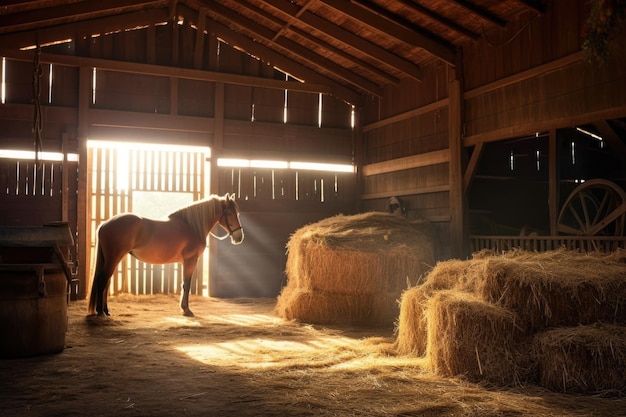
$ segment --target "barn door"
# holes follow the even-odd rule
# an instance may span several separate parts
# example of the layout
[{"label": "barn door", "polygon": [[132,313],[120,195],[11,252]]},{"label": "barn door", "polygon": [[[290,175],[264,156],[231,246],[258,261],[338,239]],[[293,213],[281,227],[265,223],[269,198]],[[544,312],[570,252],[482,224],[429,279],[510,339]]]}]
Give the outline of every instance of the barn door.
[{"label": "barn door", "polygon": [[[173,211],[209,195],[210,149],[202,147],[171,146],[103,141],[88,141],[89,222],[90,246],[88,264],[92,266],[89,278],[93,277],[97,228],[102,222],[119,213],[130,212],[150,218],[164,218]],[[158,265],[146,264],[128,255],[120,263],[112,278],[110,290],[112,294],[125,293],[139,294],[180,293],[182,278],[182,266],[178,264]],[[208,295],[208,249],[199,261],[192,282],[191,294]]]}]

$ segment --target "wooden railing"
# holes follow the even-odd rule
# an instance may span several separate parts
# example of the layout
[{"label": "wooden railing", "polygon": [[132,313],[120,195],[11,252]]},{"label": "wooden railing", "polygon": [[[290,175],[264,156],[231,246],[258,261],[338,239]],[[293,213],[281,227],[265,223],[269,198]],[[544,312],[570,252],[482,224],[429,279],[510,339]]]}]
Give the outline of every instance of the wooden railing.
[{"label": "wooden railing", "polygon": [[626,236],[617,237],[601,236],[484,236],[472,235],[470,238],[470,248],[472,252],[477,252],[484,249],[489,249],[500,253],[516,249],[522,249],[532,251],[541,252],[563,248],[588,252],[598,251],[609,252],[614,251],[619,248],[626,249]]}]

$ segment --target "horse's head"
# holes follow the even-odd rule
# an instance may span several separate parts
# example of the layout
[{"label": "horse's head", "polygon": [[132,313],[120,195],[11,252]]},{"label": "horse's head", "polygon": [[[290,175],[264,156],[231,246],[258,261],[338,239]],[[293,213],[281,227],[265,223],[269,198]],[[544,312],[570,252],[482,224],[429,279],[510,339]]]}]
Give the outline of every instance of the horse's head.
[{"label": "horse's head", "polygon": [[227,232],[231,239],[231,243],[235,245],[240,244],[244,238],[244,234],[242,226],[239,219],[239,209],[237,204],[235,201],[235,195],[226,194],[222,203],[222,215],[220,216],[219,223],[222,228]]}]

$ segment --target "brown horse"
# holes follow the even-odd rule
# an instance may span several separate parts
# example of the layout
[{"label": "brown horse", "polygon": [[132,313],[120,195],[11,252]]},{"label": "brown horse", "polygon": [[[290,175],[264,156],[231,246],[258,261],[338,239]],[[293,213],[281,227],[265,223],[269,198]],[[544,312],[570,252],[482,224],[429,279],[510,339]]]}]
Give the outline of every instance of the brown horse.
[{"label": "brown horse", "polygon": [[183,285],[180,306],[185,316],[194,316],[189,307],[189,293],[192,276],[198,259],[206,247],[206,238],[217,222],[227,232],[232,244],[240,244],[245,236],[239,220],[239,211],[233,195],[227,195],[223,197],[213,196],[193,203],[170,214],[166,220],[153,220],[128,213],[118,215],[101,224],[98,231],[97,258],[89,304],[89,313],[108,316],[107,295],[111,277],[118,264],[127,253],[146,263],[161,264],[180,262],[183,266]]}]

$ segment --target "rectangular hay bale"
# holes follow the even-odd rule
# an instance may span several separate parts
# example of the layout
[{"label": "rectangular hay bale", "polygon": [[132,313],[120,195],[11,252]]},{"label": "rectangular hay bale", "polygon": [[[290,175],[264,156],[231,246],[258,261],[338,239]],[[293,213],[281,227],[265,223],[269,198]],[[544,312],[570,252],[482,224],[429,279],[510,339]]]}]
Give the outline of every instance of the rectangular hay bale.
[{"label": "rectangular hay bale", "polygon": [[554,391],[566,393],[578,393],[622,396],[626,394],[626,327],[622,326],[596,323],[592,325],[559,328],[545,331],[537,334],[533,342],[533,349],[539,368],[539,381],[542,386]]},{"label": "rectangular hay bale", "polygon": [[475,381],[487,381],[500,385],[508,386],[519,385],[528,380],[531,373],[530,359],[525,347],[526,341],[523,330],[519,327],[517,314],[510,310],[484,301],[471,294],[451,290],[438,292],[427,301],[426,312],[428,339],[426,353],[434,373],[447,377],[462,376]]},{"label": "rectangular hay bale", "polygon": [[397,294],[393,293],[363,294],[346,294],[329,292],[309,291],[285,287],[279,297],[275,309],[278,315],[287,320],[297,320],[303,322],[315,324],[340,324],[378,326],[392,326],[399,313]]},{"label": "rectangular hay bale", "polygon": [[413,287],[407,290],[402,294],[400,304],[400,312],[397,325],[397,336],[395,346],[397,350],[400,354],[419,356],[423,356],[426,352],[427,341],[428,337],[425,310],[426,301],[430,295],[428,289],[423,286]]}]

